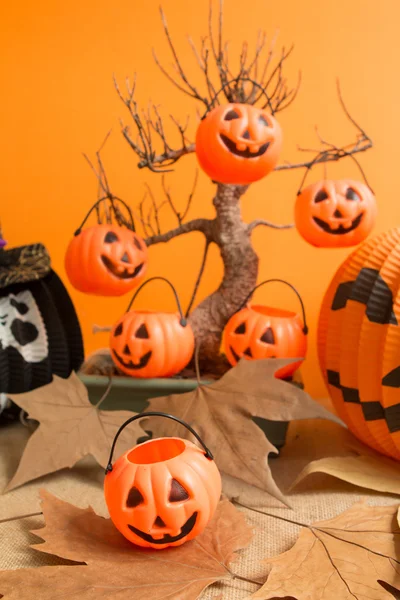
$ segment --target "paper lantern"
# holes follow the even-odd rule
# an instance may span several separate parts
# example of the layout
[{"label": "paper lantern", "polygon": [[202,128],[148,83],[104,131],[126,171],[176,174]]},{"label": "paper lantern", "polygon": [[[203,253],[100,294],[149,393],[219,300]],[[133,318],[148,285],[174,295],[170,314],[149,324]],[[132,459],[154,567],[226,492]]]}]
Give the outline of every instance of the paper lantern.
[{"label": "paper lantern", "polygon": [[[172,546],[178,546],[198,536],[204,529],[213,515],[219,501],[221,492],[221,476],[211,454],[198,435],[190,426],[176,417],[158,412],[149,412],[129,418],[122,426],[115,437],[112,447],[104,484],[105,498],[111,519],[120,532],[131,542],[140,546],[159,550]],[[113,453],[118,436],[127,425],[142,416],[160,416],[175,420],[188,428],[200,443],[202,448],[186,440],[179,438],[162,438],[149,440],[127,451],[112,465]]]},{"label": "paper lantern", "polygon": [[318,330],[318,350],[321,369],[331,397],[339,416],[345,421],[351,431],[362,441],[378,451],[400,460],[400,342],[399,330],[400,308],[400,228],[395,228],[367,241],[351,254],[335,275],[326,293],[321,307]]},{"label": "paper lantern", "polygon": [[365,184],[358,181],[345,179],[343,180],[323,180],[310,185],[303,189],[297,197],[295,208],[295,222],[297,230],[304,239],[311,244],[318,247],[344,247],[353,246],[363,242],[370,233],[375,223],[377,212],[376,200],[370,188]]},{"label": "paper lantern", "polygon": [[212,180],[223,183],[240,184],[246,184],[257,181],[265,176],[274,169],[278,161],[282,144],[282,133],[279,123],[268,111],[248,104],[236,103],[218,106],[210,111],[203,119],[198,128],[196,138],[196,153],[200,165],[205,172]]},{"label": "paper lantern", "polygon": [[[110,345],[112,357],[117,367],[126,374],[133,377],[142,378],[171,377],[187,366],[192,357],[194,350],[194,335],[191,327],[183,314],[177,293],[174,287],[167,279],[156,277],[148,280],[138,289],[129,306],[128,310],[117,322],[112,329],[110,339]],[[147,284],[156,279],[160,279],[168,283],[174,293],[178,308],[178,313],[159,312],[144,310],[134,310],[130,309],[139,291]]]},{"label": "paper lantern", "polygon": [[[271,279],[260,284],[251,292],[250,298],[256,289],[268,283],[279,282],[288,285],[296,294],[300,301],[302,309],[302,316],[294,312],[273,307],[249,304],[245,300],[245,306],[233,315],[225,327],[224,336],[225,353],[232,367],[242,358],[249,360],[254,359],[277,358],[304,358],[307,350],[307,329],[304,306],[300,296],[297,291],[291,284],[279,279]],[[275,377],[289,379],[302,362],[293,362],[277,372]]]},{"label": "paper lantern", "polygon": [[71,300],[62,282],[50,266],[50,257],[42,244],[7,249],[0,248],[0,393],[22,393],[50,383],[54,375],[67,378],[73,370],[78,369],[83,361],[83,345],[81,332],[77,316]]}]

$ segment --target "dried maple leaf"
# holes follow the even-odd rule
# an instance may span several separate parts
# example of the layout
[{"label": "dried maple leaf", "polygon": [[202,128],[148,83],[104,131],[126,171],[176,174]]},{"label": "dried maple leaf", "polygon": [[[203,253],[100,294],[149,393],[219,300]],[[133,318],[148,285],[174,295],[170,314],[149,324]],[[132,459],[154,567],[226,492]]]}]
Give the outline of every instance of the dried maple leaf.
[{"label": "dried maple leaf", "polygon": [[[294,488],[304,479],[310,475],[317,473],[323,473],[360,487],[386,493],[400,495],[399,463],[374,451],[358,441],[350,432],[346,431],[347,435],[343,436],[339,457],[337,454],[337,450],[330,455],[312,461],[304,467],[292,485],[290,489]],[[326,448],[330,448],[331,445],[327,439]]]},{"label": "dried maple leaf", "polygon": [[[160,411],[172,414],[188,422],[201,436],[214,455],[216,463],[221,471],[233,477],[264,490],[283,502],[285,498],[274,481],[268,463],[268,455],[276,450],[258,426],[252,420],[252,416],[277,421],[289,421],[298,419],[325,418],[341,423],[335,416],[313,400],[307,393],[295,386],[274,377],[274,372],[293,361],[285,359],[266,359],[250,361],[243,360],[214,384],[200,386],[190,393],[151,399],[147,411]],[[144,428],[152,431],[155,437],[164,435],[190,438],[191,434],[178,423],[158,417],[151,417],[142,423]]]},{"label": "dried maple leaf", "polygon": [[376,456],[376,457],[361,455],[348,455],[350,456],[329,457],[313,461],[302,470],[291,487],[292,489],[301,481],[308,476],[315,473],[324,473],[357,486],[382,492],[400,495],[400,489],[399,464],[383,457]]},{"label": "dried maple leaf", "polygon": [[[10,395],[10,398],[32,418],[40,422],[39,426],[29,439],[16,472],[4,491],[8,491],[29,481],[64,468],[73,467],[79,460],[91,454],[102,467],[106,467],[112,442],[117,431],[124,421],[136,413],[125,411],[103,411],[89,402],[87,389],[73,372],[67,380],[54,376],[53,382],[45,386],[24,394]],[[141,425],[135,422],[127,429],[122,432],[117,445],[116,456],[135,445],[137,438],[144,435]]]},{"label": "dried maple leaf", "polygon": [[264,600],[288,599],[293,600],[390,600],[400,597],[400,531],[397,520],[398,505],[390,506],[370,507],[363,503],[357,503],[348,510],[333,519],[308,526],[302,530],[293,548],[279,556],[265,561],[273,567],[266,584],[250,598]]},{"label": "dried maple leaf", "polygon": [[232,577],[228,564],[236,557],[235,552],[249,544],[252,534],[243,515],[226,500],[221,501],[211,522],[204,532],[196,539],[176,548],[161,550],[146,550],[135,546],[126,540],[116,529],[110,520],[99,517],[90,509],[81,509],[57,499],[49,493],[42,491],[43,509],[46,525],[43,529],[33,532],[46,542],[33,547],[40,551],[84,564],[68,566],[53,566],[0,572],[0,592],[6,600],[22,600],[63,598],[85,600],[102,598],[124,600],[159,600],[168,598],[176,600],[194,600],[207,587],[217,581]]}]

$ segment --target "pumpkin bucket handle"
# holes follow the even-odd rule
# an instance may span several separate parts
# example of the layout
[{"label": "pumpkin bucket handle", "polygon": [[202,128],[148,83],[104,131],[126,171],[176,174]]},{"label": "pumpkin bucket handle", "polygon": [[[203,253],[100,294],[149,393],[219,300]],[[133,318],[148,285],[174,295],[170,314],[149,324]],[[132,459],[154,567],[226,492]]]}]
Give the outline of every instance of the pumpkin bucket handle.
[{"label": "pumpkin bucket handle", "polygon": [[105,472],[106,475],[113,470],[112,461],[115,448],[118,438],[121,433],[126,426],[132,422],[140,418],[151,416],[159,416],[171,419],[181,424],[187,428],[198,441],[201,445],[205,451],[205,455],[209,460],[213,460],[214,458],[211,452],[207,447],[198,434],[189,424],[177,417],[166,413],[160,412],[149,412],[147,413],[139,414],[134,416],[130,418],[120,427],[115,436],[113,441],[107,466]]},{"label": "pumpkin bucket handle", "polygon": [[247,77],[238,77],[226,82],[214,95],[209,105],[207,110],[201,119],[203,120],[211,109],[214,107],[214,104],[217,99],[218,95],[229,85],[233,83],[237,83],[240,81],[248,81],[250,82],[261,91],[261,95],[265,96],[267,100],[266,104],[262,107],[263,109],[269,106],[272,115],[274,115],[274,110],[272,106],[271,100],[263,86],[256,81],[251,78]]},{"label": "pumpkin bucket handle", "polygon": [[[299,188],[297,192],[297,196],[300,195],[304,187],[307,178],[309,173],[316,164],[323,163],[325,167],[327,162],[330,162],[334,159],[330,158],[333,148],[330,148],[326,150],[321,150],[308,165],[305,171],[300,184]],[[356,165],[366,185],[373,194],[374,192],[367,179],[365,172],[360,163],[354,155],[349,152],[344,152],[343,157],[347,157],[351,158]]]},{"label": "pumpkin bucket handle", "polygon": [[297,289],[290,283],[285,280],[279,279],[270,279],[262,282],[256,286],[252,290],[238,310],[240,310],[244,308],[256,290],[267,283],[276,282],[282,283],[290,287],[294,291],[298,298],[301,306],[304,326],[303,327],[303,332],[306,336],[308,333],[308,327],[306,321],[306,317],[304,304],[302,299]]},{"label": "pumpkin bucket handle", "polygon": [[159,276],[155,276],[147,280],[137,289],[128,306],[125,312],[129,312],[137,296],[143,287],[152,281],[156,280],[160,280],[164,281],[169,285],[172,290],[176,300],[177,306],[180,316],[180,323],[182,327],[186,327],[187,323],[187,320],[184,315],[183,312],[177,291],[173,284],[167,279]]},{"label": "pumpkin bucket handle", "polygon": [[128,212],[130,221],[130,229],[134,232],[136,231],[133,217],[132,212],[130,208],[125,201],[115,196],[108,195],[99,199],[90,209],[84,218],[81,224],[78,228],[74,233],[74,237],[80,234],[83,227],[93,211],[98,207],[100,203],[107,199],[110,201],[112,209],[116,218],[117,218],[117,214],[115,205],[115,201],[119,202],[125,207]]}]

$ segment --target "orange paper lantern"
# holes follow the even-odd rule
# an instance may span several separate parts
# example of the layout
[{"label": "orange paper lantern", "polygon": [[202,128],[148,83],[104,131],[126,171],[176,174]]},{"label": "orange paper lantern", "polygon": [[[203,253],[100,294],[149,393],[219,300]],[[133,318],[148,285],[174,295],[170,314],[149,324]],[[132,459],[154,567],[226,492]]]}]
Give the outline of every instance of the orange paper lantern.
[{"label": "orange paper lantern", "polygon": [[[129,418],[119,430],[114,440],[106,473],[104,485],[105,498],[111,519],[120,532],[131,542],[140,546],[159,550],[172,546],[178,546],[198,536],[204,529],[212,517],[219,501],[221,493],[221,477],[211,453],[194,430],[187,424],[174,416],[156,412],[149,412]],[[150,440],[136,446],[126,452],[112,465],[112,458],[116,442],[121,431],[130,423],[143,416],[162,416],[176,421],[187,427],[200,443],[203,448],[181,438],[163,438]]]},{"label": "orange paper lantern", "polygon": [[217,182],[235,184],[246,184],[257,181],[264,177],[275,168],[279,158],[282,144],[282,134],[280,126],[276,119],[266,110],[247,104],[236,103],[218,106],[210,111],[203,119],[198,128],[196,138],[196,152],[199,163],[202,168],[211,179]]},{"label": "orange paper lantern", "polygon": [[318,350],[321,369],[331,397],[339,416],[345,421],[351,431],[364,443],[393,458],[400,460],[400,229],[396,228],[372,238],[351,254],[335,275],[326,293],[321,307],[318,330]]},{"label": "orange paper lantern", "polygon": [[346,247],[356,245],[364,241],[371,231],[375,223],[377,212],[376,200],[370,188],[365,184],[358,181],[345,179],[343,180],[325,180],[309,185],[300,192],[297,198],[295,208],[295,222],[297,230],[304,239],[311,244],[318,247]]},{"label": "orange paper lantern", "polygon": [[[245,301],[245,307],[236,312],[227,323],[224,334],[225,353],[232,367],[242,358],[249,360],[254,359],[277,358],[304,358],[307,350],[307,329],[304,306],[300,296],[297,291],[291,284],[279,279],[271,279],[260,284],[251,292],[250,296],[262,285],[272,282],[280,282],[290,286],[297,295],[300,301],[302,309],[302,317],[297,313],[281,309],[259,305],[250,305]],[[276,378],[290,378],[301,363],[301,361],[292,363],[277,371]]]},{"label": "orange paper lantern", "polygon": [[[110,338],[111,355],[118,368],[126,374],[132,377],[142,378],[171,377],[185,368],[191,359],[194,351],[194,335],[191,327],[183,314],[176,290],[169,281],[161,277],[155,277],[146,281],[137,291],[130,304],[126,313],[117,321],[112,330]],[[178,313],[157,312],[144,310],[138,311],[129,309],[143,286],[156,278],[167,282],[173,290],[178,305]]]}]

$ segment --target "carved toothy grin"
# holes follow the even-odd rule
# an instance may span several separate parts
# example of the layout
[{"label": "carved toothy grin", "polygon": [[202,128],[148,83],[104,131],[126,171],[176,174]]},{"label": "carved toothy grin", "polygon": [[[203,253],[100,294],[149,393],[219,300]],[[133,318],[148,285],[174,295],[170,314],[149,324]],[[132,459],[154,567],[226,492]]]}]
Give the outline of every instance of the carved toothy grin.
[{"label": "carved toothy grin", "polygon": [[198,514],[197,510],[186,522],[181,529],[181,532],[176,536],[171,536],[170,534],[166,534],[160,539],[156,539],[152,536],[138,529],[131,525],[128,525],[129,529],[136,535],[145,541],[152,544],[168,544],[176,542],[187,536],[191,532],[195,525]]},{"label": "carved toothy grin", "polygon": [[124,268],[122,271],[118,271],[118,267],[106,256],[102,255],[101,259],[107,270],[111,272],[114,276],[120,279],[128,279],[135,278],[139,274],[143,267],[144,263],[139,264],[131,273],[128,268]]},{"label": "carved toothy grin", "polygon": [[232,154],[234,154],[243,158],[255,158],[263,155],[267,150],[270,144],[269,142],[262,145],[257,152],[251,152],[249,148],[245,150],[237,150],[236,143],[231,140],[226,136],[224,134],[220,134],[220,138],[224,144]]},{"label": "carved toothy grin", "polygon": [[351,226],[346,228],[341,223],[337,229],[333,229],[328,223],[316,217],[313,217],[314,222],[324,231],[330,234],[335,235],[343,235],[348,233],[352,231],[358,227],[365,213],[361,213],[357,218],[353,220]]},{"label": "carved toothy grin", "polygon": [[112,351],[118,361],[126,368],[134,370],[138,370],[143,368],[146,367],[152,355],[152,351],[150,351],[141,357],[141,358],[138,364],[134,364],[132,360],[126,361],[113,349]]}]

